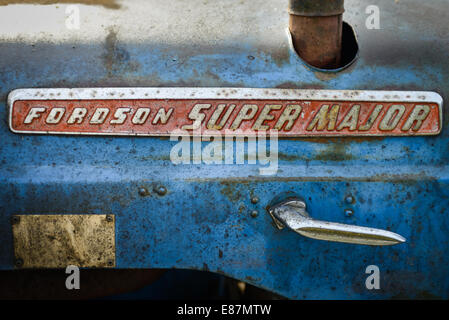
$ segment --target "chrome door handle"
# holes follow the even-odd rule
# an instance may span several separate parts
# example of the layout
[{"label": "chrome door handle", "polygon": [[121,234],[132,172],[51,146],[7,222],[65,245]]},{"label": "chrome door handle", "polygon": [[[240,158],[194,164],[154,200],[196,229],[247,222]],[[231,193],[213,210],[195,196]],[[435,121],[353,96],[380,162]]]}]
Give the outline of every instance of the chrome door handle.
[{"label": "chrome door handle", "polygon": [[310,217],[306,210],[306,206],[305,202],[297,198],[289,198],[289,199],[269,207],[268,211],[279,229],[281,229],[286,226],[295,232],[307,237],[322,240],[357,244],[368,245],[393,245],[405,242],[405,238],[398,234],[385,230],[331,222],[316,220]]}]

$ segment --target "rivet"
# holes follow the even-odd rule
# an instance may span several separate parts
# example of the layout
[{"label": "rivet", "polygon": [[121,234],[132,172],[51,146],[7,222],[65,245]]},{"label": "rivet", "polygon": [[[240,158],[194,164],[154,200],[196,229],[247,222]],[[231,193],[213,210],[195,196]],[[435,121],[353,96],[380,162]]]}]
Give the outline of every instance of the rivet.
[{"label": "rivet", "polygon": [[167,188],[163,186],[155,186],[153,190],[159,195],[162,196],[166,194],[167,192]]},{"label": "rivet", "polygon": [[114,266],[114,260],[112,259],[108,259],[107,261],[107,265],[110,266]]},{"label": "rivet", "polygon": [[345,215],[348,217],[352,216],[354,213],[355,212],[351,209],[345,209]]},{"label": "rivet", "polygon": [[253,196],[251,199],[251,201],[254,205],[255,204],[259,202],[259,198],[257,196]]},{"label": "rivet", "polygon": [[254,211],[251,211],[250,215],[252,215],[250,216],[254,218],[258,216],[258,211],[257,210],[252,210]]},{"label": "rivet", "polygon": [[106,221],[109,222],[113,222],[113,216],[111,215],[106,215]]},{"label": "rivet", "polygon": [[345,200],[347,204],[353,204],[354,202],[354,197],[350,195],[346,197]]},{"label": "rivet", "polygon": [[19,258],[16,258],[15,261],[15,266],[18,267],[22,267],[23,265],[23,260]]},{"label": "rivet", "polygon": [[138,193],[139,191],[139,195],[144,196],[148,195],[148,190],[146,188],[142,187],[140,187]]},{"label": "rivet", "polygon": [[20,221],[20,217],[18,216],[12,216],[11,220],[12,224],[18,224]]}]

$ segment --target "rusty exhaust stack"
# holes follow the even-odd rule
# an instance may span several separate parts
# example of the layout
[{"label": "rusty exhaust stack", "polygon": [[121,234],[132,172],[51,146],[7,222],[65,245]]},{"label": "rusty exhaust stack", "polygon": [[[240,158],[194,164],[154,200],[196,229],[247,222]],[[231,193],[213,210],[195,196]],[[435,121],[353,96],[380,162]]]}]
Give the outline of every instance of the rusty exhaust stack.
[{"label": "rusty exhaust stack", "polygon": [[342,47],[342,17],[344,10],[344,0],[289,0],[289,28],[295,49],[301,58],[309,64],[315,67],[323,69],[335,69],[340,67]]}]

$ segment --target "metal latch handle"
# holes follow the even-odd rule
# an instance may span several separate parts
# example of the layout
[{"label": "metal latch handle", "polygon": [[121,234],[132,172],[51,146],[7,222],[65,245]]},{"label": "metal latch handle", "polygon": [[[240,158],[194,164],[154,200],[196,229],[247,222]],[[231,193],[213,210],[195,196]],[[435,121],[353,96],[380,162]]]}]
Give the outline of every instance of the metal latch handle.
[{"label": "metal latch handle", "polygon": [[307,237],[315,239],[339,242],[368,245],[393,245],[406,242],[406,239],[400,235],[386,230],[324,221],[316,220],[310,217],[306,210],[306,205],[304,201],[296,198],[292,198],[268,208],[268,211],[273,218],[277,226],[281,229],[286,226],[295,232]]}]

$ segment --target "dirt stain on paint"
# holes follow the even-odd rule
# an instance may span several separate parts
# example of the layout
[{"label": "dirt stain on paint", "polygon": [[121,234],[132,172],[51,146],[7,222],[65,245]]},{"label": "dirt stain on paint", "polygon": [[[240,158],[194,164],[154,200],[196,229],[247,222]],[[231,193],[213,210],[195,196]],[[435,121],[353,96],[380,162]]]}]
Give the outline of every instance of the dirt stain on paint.
[{"label": "dirt stain on paint", "polygon": [[63,4],[74,4],[93,5],[102,6],[108,9],[120,9],[121,7],[116,0],[0,0],[0,6],[4,6],[14,4],[33,4],[40,5]]}]

